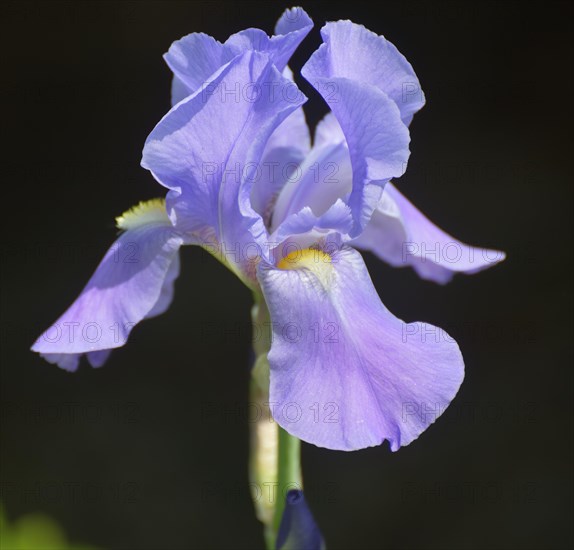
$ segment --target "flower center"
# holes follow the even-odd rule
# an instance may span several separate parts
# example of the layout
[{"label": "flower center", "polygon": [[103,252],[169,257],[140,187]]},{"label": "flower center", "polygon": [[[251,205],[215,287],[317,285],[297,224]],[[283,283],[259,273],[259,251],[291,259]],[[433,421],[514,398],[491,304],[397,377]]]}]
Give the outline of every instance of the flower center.
[{"label": "flower center", "polygon": [[149,224],[154,223],[171,224],[167,214],[165,206],[165,199],[160,198],[156,198],[147,201],[143,201],[126,211],[120,216],[116,217],[116,226],[122,230],[129,230]]}]

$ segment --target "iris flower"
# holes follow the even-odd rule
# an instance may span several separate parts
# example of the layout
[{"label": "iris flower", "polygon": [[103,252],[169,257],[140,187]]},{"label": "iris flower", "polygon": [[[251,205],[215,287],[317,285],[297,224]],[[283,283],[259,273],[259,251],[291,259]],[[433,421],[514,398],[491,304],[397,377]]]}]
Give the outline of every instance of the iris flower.
[{"label": "iris flower", "polygon": [[200,245],[219,258],[263,301],[269,311],[273,336],[268,356],[270,405],[274,419],[291,435],[329,449],[354,450],[389,442],[392,451],[413,441],[442,413],[456,394],[464,376],[464,361],[456,342],[443,331],[424,323],[405,323],[393,315],[379,299],[359,250],[368,250],[393,266],[411,266],[421,277],[444,284],[456,273],[473,273],[499,262],[504,254],[465,245],[436,227],[390,181],[403,175],[409,156],[409,123],[426,101],[412,66],[389,41],[350,21],[328,22],[321,31],[323,42],[302,68],[302,75],[322,96],[331,110],[316,127],[312,143],[302,108],[306,98],[297,87],[286,63],[313,25],[304,10],[295,7],[281,15],[272,38],[259,29],[246,29],[222,43],[202,33],[193,33],[175,42],[164,57],[173,73],[172,108],[155,127],[144,144],[142,164],[167,191],[165,198],[142,203],[116,219],[121,233],[76,301],[36,342],[32,349],[60,367],[74,372],[83,354],[95,368],[103,364],[111,350],[124,344],[134,324],[164,312],[172,301],[175,280],[179,274],[179,250],[182,245]]}]

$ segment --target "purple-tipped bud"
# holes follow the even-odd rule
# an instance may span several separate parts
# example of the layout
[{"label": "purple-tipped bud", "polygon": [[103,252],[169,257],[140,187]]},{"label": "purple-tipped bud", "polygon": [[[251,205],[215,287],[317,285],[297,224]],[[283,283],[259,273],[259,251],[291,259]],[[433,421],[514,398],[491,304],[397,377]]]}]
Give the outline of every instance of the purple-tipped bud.
[{"label": "purple-tipped bud", "polygon": [[292,490],[287,493],[285,507],[281,521],[276,544],[276,550],[325,550],[325,544],[320,531],[306,502],[303,492],[299,490]]}]

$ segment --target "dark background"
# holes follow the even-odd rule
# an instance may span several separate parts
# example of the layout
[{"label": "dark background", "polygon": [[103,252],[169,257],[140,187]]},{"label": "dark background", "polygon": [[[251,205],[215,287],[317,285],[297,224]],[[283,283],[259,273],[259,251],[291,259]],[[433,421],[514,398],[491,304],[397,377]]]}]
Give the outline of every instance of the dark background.
[{"label": "dark background", "polygon": [[[106,366],[96,371],[85,365],[74,376],[46,363],[28,350],[35,337],[55,320],[79,292],[115,236],[114,217],[140,200],[160,195],[161,189],[139,165],[144,139],[169,106],[170,73],[161,57],[172,41],[192,31],[203,31],[223,40],[231,33],[253,25],[270,31],[286,4],[266,2],[42,2],[2,3],[3,180],[1,249],[2,397],[1,495],[10,520],[35,510],[49,513],[73,539],[108,549],[262,548],[261,528],[253,515],[247,485],[247,393],[250,340],[250,294],[237,279],[199,249],[186,248],[174,303],[167,314],[136,327],[127,346],[114,352]],[[319,42],[319,29],[326,20],[349,18],[389,38],[413,64],[427,96],[427,105],[412,123],[411,164],[398,185],[433,221],[464,241],[507,251],[507,262],[473,277],[460,276],[446,288],[420,280],[409,269],[395,270],[367,255],[371,274],[384,303],[401,319],[427,321],[446,328],[458,341],[466,360],[466,378],[459,394],[444,416],[414,443],[392,454],[386,445],[354,453],[333,452],[304,444],[303,459],[307,495],[330,549],[555,549],[572,547],[572,176],[572,8],[569,2],[382,2],[304,3],[317,26],[291,62],[297,71]],[[309,98],[308,119],[314,124],[325,110],[318,96],[302,85]]]}]

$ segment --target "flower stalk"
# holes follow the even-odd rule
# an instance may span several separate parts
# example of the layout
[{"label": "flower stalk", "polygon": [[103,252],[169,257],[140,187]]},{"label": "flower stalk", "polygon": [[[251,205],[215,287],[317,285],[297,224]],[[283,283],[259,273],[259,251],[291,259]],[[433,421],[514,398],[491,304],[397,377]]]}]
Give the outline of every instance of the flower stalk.
[{"label": "flower stalk", "polygon": [[278,432],[278,494],[276,500],[275,511],[273,523],[275,532],[278,532],[285,506],[285,499],[286,495],[289,490],[302,490],[302,478],[300,458],[300,453],[301,441],[284,430],[283,428],[279,427]]},{"label": "flower stalk", "polygon": [[272,405],[269,401],[269,365],[267,357],[272,341],[272,327],[267,307],[261,294],[255,294],[255,303],[252,309],[253,335],[253,346],[256,358],[253,366],[250,387],[250,401],[259,413],[255,422],[251,423],[249,471],[251,491],[257,518],[263,523],[266,546],[268,550],[274,550],[279,529],[285,506],[285,496],[289,490],[302,490],[302,478],[300,460],[300,440],[284,431],[274,420],[271,413]]}]

